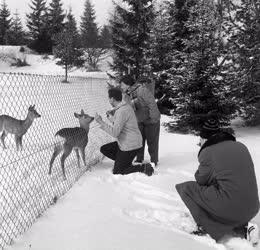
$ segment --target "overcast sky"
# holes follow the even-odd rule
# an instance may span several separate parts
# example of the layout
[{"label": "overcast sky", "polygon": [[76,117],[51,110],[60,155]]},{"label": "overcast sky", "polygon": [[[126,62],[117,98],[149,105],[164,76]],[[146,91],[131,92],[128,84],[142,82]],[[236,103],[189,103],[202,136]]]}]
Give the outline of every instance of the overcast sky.
[{"label": "overcast sky", "polygon": [[[91,1],[94,6],[96,13],[96,20],[99,26],[105,24],[112,9],[112,0],[93,0]],[[25,13],[29,13],[30,11],[29,4],[33,1],[31,0],[5,0],[9,10],[10,10],[12,15],[16,10],[17,9],[22,19],[24,26],[25,24]],[[72,9],[72,11],[78,22],[83,13],[85,0],[62,0],[63,5],[64,9],[68,9],[70,5]],[[52,0],[47,0],[48,5],[51,1]]]}]

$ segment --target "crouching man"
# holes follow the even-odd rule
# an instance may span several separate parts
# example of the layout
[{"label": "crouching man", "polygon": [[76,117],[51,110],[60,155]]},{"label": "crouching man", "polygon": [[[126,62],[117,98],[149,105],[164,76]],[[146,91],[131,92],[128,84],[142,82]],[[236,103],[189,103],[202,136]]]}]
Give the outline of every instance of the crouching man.
[{"label": "crouching man", "polygon": [[96,122],[100,124],[100,128],[113,137],[117,139],[117,141],[103,145],[100,150],[103,154],[114,161],[113,174],[123,174],[121,175],[129,174],[135,172],[140,172],[144,173],[149,176],[153,175],[154,170],[150,163],[132,165],[133,160],[142,146],[142,136],[138,126],[135,114],[133,108],[128,104],[122,101],[122,91],[118,88],[110,88],[108,91],[109,102],[113,108],[113,112],[107,112],[107,117],[111,123],[109,124],[102,120],[102,117],[98,114],[95,115]]},{"label": "crouching man", "polygon": [[207,119],[204,123],[200,133],[201,141],[201,147],[198,155],[199,165],[198,169],[195,174],[195,181],[190,181],[182,183],[176,185],[176,188],[183,201],[190,211],[194,219],[198,226],[198,230],[192,233],[199,234],[208,234],[214,239],[221,242],[227,236],[237,236],[248,239],[254,246],[258,241],[258,229],[257,225],[249,222],[259,212],[259,202],[258,191],[253,161],[247,148],[244,144],[237,142],[234,136],[225,132],[221,132],[219,128],[218,123],[215,119]]}]

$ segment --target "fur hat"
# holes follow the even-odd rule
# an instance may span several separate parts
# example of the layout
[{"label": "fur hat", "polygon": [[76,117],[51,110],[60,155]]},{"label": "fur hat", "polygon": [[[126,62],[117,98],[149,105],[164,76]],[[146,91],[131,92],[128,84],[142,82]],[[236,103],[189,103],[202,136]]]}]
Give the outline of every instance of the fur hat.
[{"label": "fur hat", "polygon": [[213,135],[214,134],[218,132],[219,132],[220,129],[219,124],[217,120],[213,118],[210,118],[206,120],[203,123],[202,128],[200,132],[200,137],[206,139],[207,139]]}]

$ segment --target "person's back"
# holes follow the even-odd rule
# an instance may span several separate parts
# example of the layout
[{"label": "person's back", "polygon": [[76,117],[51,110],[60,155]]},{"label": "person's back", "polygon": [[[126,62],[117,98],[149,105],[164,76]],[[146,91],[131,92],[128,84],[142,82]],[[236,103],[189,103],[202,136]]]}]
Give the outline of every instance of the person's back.
[{"label": "person's back", "polygon": [[[214,202],[214,207],[211,209],[224,211],[227,207],[235,219],[242,212],[252,209],[251,213],[257,213],[259,209],[259,202],[257,185],[253,162],[247,147],[242,143],[235,141],[224,141],[222,142],[205,148],[201,153],[198,160],[201,161],[209,156],[208,162],[210,162],[213,172],[211,178],[215,180],[214,184],[218,192],[216,199],[220,199],[226,203],[226,207],[221,203]],[[240,206],[242,200],[248,206]]]},{"label": "person's back", "polygon": [[200,148],[198,156],[199,164],[198,168],[195,173],[195,181],[188,181],[176,185],[176,189],[184,202],[188,208],[197,224],[197,230],[192,233],[197,234],[208,234],[217,241],[221,241],[225,235],[235,235],[249,240],[254,246],[258,241],[258,226],[250,222],[256,215],[259,209],[259,201],[257,183],[254,169],[254,165],[247,147],[241,143],[236,141],[236,138],[232,135],[222,131],[219,127],[219,122],[213,118],[209,118],[203,122],[200,132]]},{"label": "person's back", "polygon": [[160,119],[160,113],[154,97],[151,91],[144,85],[140,84],[132,94],[132,98],[134,101],[135,107],[135,111],[138,122],[153,123],[157,123]]}]

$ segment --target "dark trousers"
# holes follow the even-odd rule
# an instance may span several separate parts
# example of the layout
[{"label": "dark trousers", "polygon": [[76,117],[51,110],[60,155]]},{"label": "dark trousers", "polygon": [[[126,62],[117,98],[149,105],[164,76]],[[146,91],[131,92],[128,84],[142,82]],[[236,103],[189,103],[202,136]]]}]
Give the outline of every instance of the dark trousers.
[{"label": "dark trousers", "polygon": [[143,147],[138,152],[136,161],[141,162],[145,159],[144,158],[145,144],[147,140],[148,151],[150,156],[151,163],[152,162],[154,162],[156,165],[158,162],[159,142],[160,126],[160,121],[156,122],[158,123],[148,124],[144,124],[143,122],[139,123],[138,124],[140,130],[143,138]]},{"label": "dark trousers", "polygon": [[101,153],[105,155],[107,157],[115,161],[113,170],[113,174],[120,174],[124,175],[129,174],[135,172],[144,172],[144,166],[140,165],[134,165],[133,167],[132,162],[135,157],[136,157],[137,153],[140,149],[133,150],[129,151],[121,151],[119,147],[117,142],[113,142],[103,145],[100,149]]},{"label": "dark trousers", "polygon": [[196,223],[204,229],[211,237],[217,241],[221,240],[223,236],[227,235],[231,235],[236,234],[234,235],[245,237],[247,223],[243,222],[237,222],[223,218],[218,217],[208,211],[198,203],[195,198],[192,194],[190,190],[196,191],[201,189],[200,185],[194,181],[188,181],[183,183],[177,184],[175,187],[181,198],[189,210]]}]

